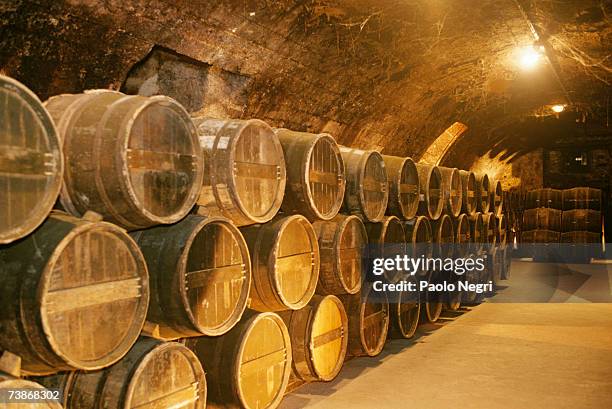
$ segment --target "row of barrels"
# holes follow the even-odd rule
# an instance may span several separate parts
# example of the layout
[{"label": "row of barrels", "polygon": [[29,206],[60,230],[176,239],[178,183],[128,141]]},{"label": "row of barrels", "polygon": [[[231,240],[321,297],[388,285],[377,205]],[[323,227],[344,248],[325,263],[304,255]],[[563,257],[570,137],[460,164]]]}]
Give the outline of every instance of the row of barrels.
[{"label": "row of barrels", "polygon": [[137,230],[161,224],[172,224],[184,218],[197,204],[197,213],[207,216],[224,216],[239,226],[268,222],[280,211],[284,214],[302,214],[310,220],[330,220],[341,210],[373,222],[382,220],[385,214],[411,220],[417,213],[437,220],[443,212],[449,214],[501,211],[503,199],[501,184],[470,172],[415,163],[409,159],[339,146],[329,134],[315,134],[272,128],[260,120],[224,120],[202,117],[191,118],[180,104],[165,96],[143,97],[105,90],[55,96],[42,103],[25,86],[7,77],[0,77],[0,148],[0,186],[5,193],[0,199],[0,244],[10,243],[31,233],[47,216],[58,196],[62,209],[78,218],[92,210],[110,222],[128,230]]}]

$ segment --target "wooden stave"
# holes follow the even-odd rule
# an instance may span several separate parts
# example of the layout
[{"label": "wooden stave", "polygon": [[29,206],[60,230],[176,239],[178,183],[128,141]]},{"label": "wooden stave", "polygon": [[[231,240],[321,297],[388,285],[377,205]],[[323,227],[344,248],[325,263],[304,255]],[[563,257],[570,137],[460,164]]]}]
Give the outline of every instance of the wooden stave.
[{"label": "wooden stave", "polygon": [[357,223],[364,243],[364,249],[362,249],[362,255],[368,243],[368,238],[365,226],[359,217],[354,215],[339,215],[330,221],[318,221],[313,223],[313,227],[316,233],[319,246],[320,256],[320,265],[319,278],[316,290],[316,294],[324,295],[357,294],[361,288],[361,277],[358,281],[357,285],[349,288],[340,271],[342,269],[341,260],[339,255],[340,251],[339,247],[341,242],[341,237],[349,223]]},{"label": "wooden stave", "polygon": [[480,175],[476,175],[477,188],[476,192],[477,200],[477,210],[482,213],[488,213],[490,209],[490,182],[489,178],[487,174]]},{"label": "wooden stave", "polygon": [[51,211],[55,202],[58,197],[61,187],[65,164],[61,146],[61,141],[55,125],[50,115],[38,97],[28,88],[25,85],[14,79],[0,74],[0,90],[4,89],[10,92],[19,98],[33,110],[39,120],[41,121],[40,125],[46,129],[47,139],[49,146],[49,154],[52,160],[48,162],[51,166],[52,180],[47,184],[46,189],[45,197],[33,204],[34,208],[30,213],[28,219],[21,222],[15,227],[10,230],[5,230],[4,225],[0,231],[0,245],[11,243],[30,234],[38,227],[42,224]]},{"label": "wooden stave", "polygon": [[[342,368],[347,351],[348,343],[348,318],[342,302],[339,298],[333,295],[319,296],[321,295],[315,295],[308,305],[299,310],[288,312],[283,319],[287,326],[291,339],[293,372],[301,379],[305,381],[321,381],[328,382],[334,379],[338,374]],[[312,342],[312,332],[315,319],[320,307],[323,302],[334,302],[337,306],[340,313],[340,319],[342,323],[341,332],[341,352],[334,368],[329,374],[323,374],[317,371],[314,360],[315,360]]]},{"label": "wooden stave", "polygon": [[[310,222],[303,215],[292,215],[288,216],[280,216],[267,223],[239,228],[244,237],[251,256],[252,270],[252,278],[248,308],[261,312],[276,312],[289,309],[294,310],[302,308],[310,301],[316,290],[320,268],[320,255],[316,233]],[[288,303],[278,291],[278,283],[275,274],[276,255],[281,235],[288,224],[297,221],[301,222],[306,227],[306,232],[310,239],[314,261],[311,280],[307,290],[302,299],[295,303]]]},{"label": "wooden stave", "polygon": [[471,216],[476,213],[477,209],[477,184],[475,175],[472,171],[458,170],[462,180],[462,202],[461,211],[469,216]]},{"label": "wooden stave", "polygon": [[438,166],[442,177],[443,184],[444,212],[453,217],[458,217],[462,209],[463,193],[463,181],[459,172],[460,169]]},{"label": "wooden stave", "polygon": [[[228,218],[238,226],[245,226],[257,223],[265,223],[273,219],[281,208],[287,183],[287,169],[282,147],[278,138],[271,127],[263,121],[255,119],[245,120],[226,120],[203,117],[194,117],[193,120],[200,138],[200,145],[206,164],[206,170],[203,181],[200,196],[197,201],[200,214],[211,216],[220,215]],[[243,131],[252,126],[266,130],[270,140],[275,147],[279,182],[277,192],[267,212],[259,216],[251,214],[245,207],[236,185],[233,172],[223,172],[230,164],[235,163],[235,147]],[[209,188],[211,194],[204,199],[204,193]],[[228,187],[226,193],[224,186]]]},{"label": "wooden stave", "polygon": [[[411,253],[411,257],[418,257],[422,254],[426,257],[431,257],[433,254],[433,233],[430,221],[426,216],[418,216],[414,219],[406,222],[404,224],[406,235],[407,253]],[[419,240],[424,237],[426,241]],[[419,254],[414,253],[417,249]]]},{"label": "wooden stave", "polygon": [[[344,163],[338,146],[334,138],[327,133],[315,134],[293,131],[286,129],[275,129],[276,134],[282,146],[286,161],[294,166],[288,166],[286,171],[287,179],[283,201],[281,207],[284,213],[290,214],[295,213],[305,215],[310,221],[323,220],[331,220],[337,215],[341,208],[343,203],[346,181],[344,170]],[[334,153],[337,169],[338,189],[333,207],[328,212],[323,213],[315,202],[311,190],[309,182],[309,166],[312,160],[312,154],[317,143],[327,143]]]},{"label": "wooden stave", "polygon": [[[340,151],[345,164],[346,178],[347,182],[343,204],[343,209],[345,213],[358,215],[366,221],[375,222],[381,221],[385,214],[389,197],[389,186],[387,173],[382,155],[378,152],[374,151],[367,151],[340,146]],[[380,207],[376,213],[368,213],[363,188],[367,164],[371,158],[381,165],[379,167],[385,175],[383,199],[380,203]]]},{"label": "wooden stave", "polygon": [[[409,220],[415,217],[417,213],[419,204],[419,197],[420,185],[417,168],[415,163],[410,157],[400,157],[388,155],[382,155],[387,171],[389,182],[389,197],[386,214],[390,216],[395,216],[401,219]],[[404,185],[405,178],[408,173],[416,177],[415,185],[416,187],[416,198],[411,201],[403,200],[400,185]]]},{"label": "wooden stave", "polygon": [[402,320],[403,317],[401,308],[404,303],[402,301],[402,292],[398,292],[397,296],[398,296],[394,303],[390,303],[389,306],[391,315],[388,336],[394,339],[411,339],[416,332],[418,326],[420,315],[421,305],[418,292],[414,292],[416,299],[415,303],[409,302],[415,306],[411,308],[417,310],[412,312],[416,315],[412,316],[412,320],[406,323]]},{"label": "wooden stave", "polygon": [[222,407],[228,409],[241,409],[246,407],[235,375],[240,371],[240,364],[238,360],[247,335],[252,328],[260,321],[264,319],[271,319],[277,324],[282,334],[286,347],[286,354],[283,378],[275,398],[269,405],[265,406],[266,409],[276,408],[282,400],[289,381],[289,376],[291,372],[292,352],[291,340],[287,327],[279,315],[273,312],[258,312],[247,309],[240,322],[225,335],[218,337],[204,337],[190,338],[185,341],[188,348],[192,350],[207,369],[207,380],[209,407]]},{"label": "wooden stave", "polygon": [[[204,173],[203,159],[198,149],[199,145],[195,128],[184,108],[173,99],[165,96],[146,97],[125,95],[119,92],[106,90],[91,90],[81,94],[62,94],[50,98],[43,103],[54,119],[63,140],[63,151],[66,158],[66,167],[60,199],[63,208],[73,215],[80,216],[90,209],[101,214],[109,221],[130,230],[140,229],[159,224],[170,224],[178,221],[187,215],[196,201]],[[195,167],[194,175],[189,192],[180,207],[171,214],[167,215],[154,214],[145,208],[128,178],[129,158],[127,144],[131,134],[132,126],[139,114],[154,104],[159,104],[171,109],[182,120],[189,134],[195,160],[191,165]],[[71,131],[75,122],[86,120],[88,125],[97,129],[94,134],[83,132],[73,135]],[[86,164],[78,161],[82,157]],[[79,178],[73,178],[73,174],[78,174]],[[114,151],[114,155],[107,154]],[[95,190],[90,186],[97,186]],[[82,200],[82,195],[87,201]]]},{"label": "wooden stave", "polygon": [[[387,216],[380,222],[373,223],[371,222],[366,224],[366,228],[369,246],[377,246],[379,255],[383,257],[388,257],[387,246],[392,245],[395,254],[395,250],[399,250],[401,254],[405,252],[405,231],[403,225],[398,217],[394,216]],[[391,229],[395,229],[395,233],[401,232],[401,238],[404,240],[400,243],[387,243],[388,235]],[[395,283],[399,281],[402,275],[400,271],[397,271],[395,275],[389,276],[386,269],[382,276],[390,283]]]},{"label": "wooden stave", "polygon": [[[437,220],[441,215],[444,207],[443,192],[443,186],[441,172],[437,166],[418,163],[416,165],[419,173],[420,191],[420,198],[418,214],[426,216],[433,220]],[[438,191],[437,201],[433,207],[431,204],[431,195],[432,197],[430,186],[432,179],[439,186]]]},{"label": "wooden stave", "polygon": [[[31,294],[27,299],[20,301],[19,318],[11,319],[8,315],[2,331],[8,335],[0,338],[0,348],[11,351],[21,356],[22,362],[22,373],[29,375],[47,375],[63,370],[85,369],[94,370],[113,364],[122,358],[136,341],[144,322],[149,299],[149,283],[146,263],[136,244],[125,231],[114,225],[104,222],[83,220],[58,212],[53,212],[49,218],[27,239],[18,242],[14,245],[0,250],[0,260],[11,259],[10,251],[17,253],[16,259],[30,260],[29,267],[25,269],[28,273],[27,281],[17,281],[22,275],[9,271],[5,277],[0,276],[1,283],[0,290],[10,291],[16,285],[20,286],[20,294]],[[92,364],[85,365],[57,352],[58,347],[49,338],[48,329],[40,328],[38,324],[42,317],[39,297],[45,294],[46,284],[54,263],[72,239],[82,233],[97,228],[102,228],[119,236],[129,248],[140,273],[141,302],[134,314],[132,325],[120,345],[112,353],[111,358],[99,359]],[[37,249],[27,249],[32,241]],[[36,320],[23,320],[27,316],[36,317]],[[39,256],[48,250],[48,256]],[[13,269],[21,269],[13,264]],[[1,298],[9,300],[9,296]],[[39,343],[37,347],[31,343]]]},{"label": "wooden stave", "polygon": [[524,230],[546,230],[561,231],[562,223],[562,212],[563,211],[551,208],[536,208],[532,209],[528,209],[523,212],[523,221],[522,223]]},{"label": "wooden stave", "polygon": [[[132,232],[131,236],[139,246],[147,262],[150,279],[150,288],[151,296],[147,317],[147,321],[161,327],[160,338],[168,340],[200,335],[217,336],[226,333],[239,321],[246,307],[251,283],[251,262],[247,245],[240,232],[229,219],[221,217],[207,217],[190,215],[178,223],[167,226],[159,226],[144,230]],[[220,225],[231,233],[241,252],[245,279],[242,286],[241,295],[232,314],[219,326],[215,328],[201,326],[197,323],[187,294],[186,271],[186,264],[196,238],[204,228],[214,224]]]},{"label": "wooden stave", "polygon": [[601,212],[595,210],[585,209],[574,209],[572,210],[567,210],[562,212],[561,229],[562,232],[580,231],[587,231],[595,233],[602,233],[602,219]]}]

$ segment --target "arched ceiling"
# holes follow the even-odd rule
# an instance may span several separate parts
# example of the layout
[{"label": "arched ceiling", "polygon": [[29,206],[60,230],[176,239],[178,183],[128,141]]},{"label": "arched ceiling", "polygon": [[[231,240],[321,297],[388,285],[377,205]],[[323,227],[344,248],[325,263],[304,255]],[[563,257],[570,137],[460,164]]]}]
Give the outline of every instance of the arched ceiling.
[{"label": "arched ceiling", "polygon": [[[176,0],[19,0],[0,2],[0,70],[23,81],[43,98],[59,93],[78,92],[90,88],[127,88],[125,82],[134,67],[160,49],[182,61],[180,70],[158,62],[152,69],[163,90],[200,113],[218,116],[262,118],[274,126],[333,133],[341,143],[364,148],[379,148],[385,153],[419,157],[448,126],[458,120],[470,128],[446,155],[446,162],[467,167],[474,157],[492,150],[525,151],[521,131],[533,124],[546,124],[550,118],[544,105],[557,102],[570,103],[579,116],[604,123],[610,94],[610,45],[612,41],[609,4],[598,0],[310,0],[306,1],[280,0]],[[516,65],[516,49],[533,44],[538,39],[550,58],[532,72],[522,72]]]}]

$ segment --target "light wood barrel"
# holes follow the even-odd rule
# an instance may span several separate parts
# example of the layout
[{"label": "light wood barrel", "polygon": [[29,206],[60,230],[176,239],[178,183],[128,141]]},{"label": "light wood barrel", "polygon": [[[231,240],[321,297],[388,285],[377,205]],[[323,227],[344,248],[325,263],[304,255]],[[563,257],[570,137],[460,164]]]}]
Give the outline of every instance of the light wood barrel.
[{"label": "light wood barrel", "polygon": [[454,237],[455,249],[455,255],[459,257],[467,257],[467,255],[473,251],[474,244],[472,240],[472,236],[469,216],[464,213],[459,215],[453,222]]},{"label": "light wood barrel", "polygon": [[[368,235],[368,241],[371,246],[377,246],[376,257],[394,257],[398,254],[402,256],[405,252],[405,246],[406,242],[404,229],[400,219],[394,216],[387,216],[383,221],[375,223],[367,223],[366,228]],[[397,283],[402,277],[402,271],[392,271],[385,269],[384,274],[384,278],[391,283]]]},{"label": "light wood barrel", "polygon": [[129,349],[136,340],[144,323],[149,299],[148,275],[145,261],[136,244],[123,230],[112,224],[78,219],[55,211],[35,232],[26,239],[0,249],[0,306],[4,312],[0,320],[0,348],[21,356],[23,372],[27,374],[46,374],[73,369],[93,370],[107,366],[119,360]]},{"label": "light wood barrel", "polygon": [[419,321],[420,311],[421,305],[419,301],[419,294],[416,290],[415,292],[398,292],[397,297],[393,302],[389,304],[391,324],[389,328],[389,338],[409,339],[413,337],[416,331]]},{"label": "light wood barrel", "polygon": [[563,194],[561,190],[546,188],[536,189],[527,192],[525,200],[525,209],[533,209],[541,207],[562,210],[563,208]]},{"label": "light wood barrel", "polygon": [[151,300],[147,316],[147,332],[162,339],[176,339],[181,337],[207,335],[216,336],[225,333],[237,323],[246,307],[251,281],[251,265],[247,246],[240,232],[228,219],[217,217],[208,218],[194,215],[189,215],[180,222],[169,226],[160,226],[137,232],[131,234],[140,247],[147,262],[150,278]]},{"label": "light wood barrel", "polygon": [[453,217],[457,217],[460,213],[462,208],[463,190],[463,184],[461,176],[458,168],[438,167],[441,173],[443,184],[443,191],[444,211]]},{"label": "light wood barrel", "polygon": [[60,190],[64,165],[60,142],[53,122],[37,96],[22,84],[11,78],[0,75],[0,193],[0,244],[10,243],[29,234],[42,223],[48,215],[56,200]]},{"label": "light wood barrel", "polygon": [[451,217],[446,214],[439,219],[432,222],[433,240],[433,256],[443,258],[452,257],[454,250],[454,241],[455,237],[453,223]]},{"label": "light wood barrel", "polygon": [[270,409],[278,407],[282,399],[287,386],[291,370],[292,348],[287,327],[281,318],[273,312],[259,313],[247,310],[239,324],[222,337],[201,337],[188,339],[186,343],[196,354],[206,368],[209,394],[209,407],[221,408]]},{"label": "light wood barrel", "polygon": [[354,294],[360,291],[363,266],[362,258],[364,250],[368,242],[367,232],[363,223],[360,218],[354,215],[339,215],[330,221],[318,221],[312,224],[318,239],[320,255],[320,268],[319,279],[316,290],[318,294],[325,295]]},{"label": "light wood barrel", "polygon": [[541,208],[528,209],[523,212],[523,226],[524,230],[546,230],[561,231],[562,211],[556,209],[539,207]]},{"label": "light wood barrel", "polygon": [[265,224],[245,227],[241,229],[249,248],[252,260],[252,272],[253,278],[251,286],[249,308],[259,311],[280,311],[289,309],[296,310],[305,306],[313,296],[318,282],[320,263],[319,249],[316,234],[310,222],[304,217],[300,215],[293,215],[275,219]]},{"label": "light wood barrel", "polygon": [[562,190],[563,210],[584,209],[588,209],[600,211],[602,210],[602,194],[601,190],[587,187],[579,187],[575,188]]},{"label": "light wood barrel", "polygon": [[477,194],[478,184],[477,186],[476,178],[474,173],[470,171],[460,170],[459,173],[461,177],[462,183],[462,212],[467,214],[469,216],[473,215],[478,209]]},{"label": "light wood barrel", "polygon": [[490,193],[491,187],[488,175],[486,173],[481,175],[476,175],[477,191],[476,189],[477,205],[477,210],[483,214],[489,212],[490,206]]},{"label": "light wood barrel", "polygon": [[472,247],[474,254],[478,254],[488,246],[487,235],[485,230],[485,226],[482,212],[478,212],[470,217],[470,230],[472,238],[473,245]]},{"label": "light wood barrel", "polygon": [[63,142],[63,151],[66,161],[61,198],[62,207],[72,214],[79,216],[90,210],[103,215],[105,219],[128,229],[137,229],[159,224],[167,224],[179,221],[191,210],[198,196],[203,176],[203,161],[198,142],[196,131],[185,109],[171,98],[163,96],[146,97],[142,96],[130,96],[106,90],[99,90],[80,94],[54,96],[44,103],[55,121]]},{"label": "light wood barrel", "polygon": [[276,129],[275,131],[283,148],[285,160],[289,165],[287,169],[287,183],[283,202],[281,208],[286,213],[299,213],[314,221],[318,219],[329,220],[336,216],[342,205],[346,183],[344,171],[344,163],[338,146],[332,136],[328,134],[314,134],[283,129]]},{"label": "light wood barrel", "polygon": [[285,321],[287,325],[291,339],[293,363],[293,368],[298,377],[306,381],[330,381],[334,379],[341,369],[347,352],[348,334],[348,319],[343,303],[334,295],[323,296],[315,295],[309,304],[300,310],[289,312]]},{"label": "light wood barrel", "polygon": [[[425,289],[420,296],[421,304],[422,304],[420,309],[422,322],[426,322],[433,323],[437,322],[441,314],[444,305],[441,294],[438,292],[431,292],[427,289]],[[426,280],[430,283],[439,283],[441,275],[435,271],[427,271]]]},{"label": "light wood barrel", "polygon": [[601,212],[595,210],[583,209],[575,209],[571,210],[563,211],[562,216],[562,231],[566,232],[575,231],[587,231],[595,233],[602,233],[602,221]]},{"label": "light wood barrel", "polygon": [[491,180],[491,188],[490,211],[494,213],[497,216],[501,215],[503,210],[503,205],[504,193],[502,185],[499,180]]},{"label": "light wood barrel", "polygon": [[206,165],[202,189],[198,199],[199,213],[203,215],[220,215],[228,218],[239,226],[267,222],[276,215],[282,204],[286,185],[286,164],[282,147],[278,138],[271,127],[264,122],[256,119],[246,120],[231,119],[225,120],[202,117],[193,118],[200,140],[200,144]]},{"label": "light wood barrel", "polygon": [[143,337],[134,345],[125,358],[112,366],[96,372],[70,372],[42,378],[41,382],[49,388],[57,388],[63,391],[66,409],[90,409],[94,408],[117,409],[140,409],[169,408],[202,409],[206,407],[207,384],[203,368],[195,354],[182,344],[175,342],[165,342]]},{"label": "light wood barrel", "polygon": [[[427,257],[431,257],[433,253],[433,234],[431,224],[425,216],[417,216],[415,219],[405,222],[404,227],[406,235],[406,247],[408,255],[413,258],[418,258],[422,256]],[[416,274],[422,275],[425,271],[421,271]]]},{"label": "light wood barrel", "polygon": [[492,252],[498,243],[497,243],[499,224],[497,218],[493,212],[489,212],[482,215],[483,219],[483,232],[485,233],[486,241],[486,251]]},{"label": "light wood barrel", "polygon": [[346,308],[349,321],[348,324],[349,331],[348,344],[348,352],[353,356],[375,356],[381,353],[384,346],[387,336],[389,324],[389,304],[384,293],[378,293],[374,296],[371,284],[364,284],[360,294],[341,296]]},{"label": "light wood barrel", "polygon": [[387,215],[392,215],[406,220],[414,218],[418,210],[420,184],[417,169],[415,163],[411,158],[383,155],[384,160],[389,180],[389,198],[387,210]]},{"label": "light wood barrel", "polygon": [[418,213],[428,217],[433,220],[438,219],[442,213],[444,205],[443,194],[443,186],[441,172],[437,166],[427,165],[418,163],[416,164],[419,176],[420,188],[420,199]]},{"label": "light wood barrel", "polygon": [[[27,380],[14,378],[6,375],[0,372],[0,391],[7,390],[18,390],[23,393],[32,392],[37,392],[43,394],[41,399],[25,401],[21,403],[9,403],[3,400],[0,404],[0,408],[5,409],[62,409],[63,407],[59,400],[54,400],[55,391],[50,391],[38,383]],[[6,398],[6,392],[3,393],[3,398]],[[47,400],[46,397],[52,398]]]},{"label": "light wood barrel", "polygon": [[347,182],[347,186],[344,198],[344,209],[347,213],[359,215],[368,221],[375,222],[381,221],[385,214],[389,197],[389,191],[387,173],[382,155],[375,151],[366,151],[340,146],[340,151],[345,164]]}]

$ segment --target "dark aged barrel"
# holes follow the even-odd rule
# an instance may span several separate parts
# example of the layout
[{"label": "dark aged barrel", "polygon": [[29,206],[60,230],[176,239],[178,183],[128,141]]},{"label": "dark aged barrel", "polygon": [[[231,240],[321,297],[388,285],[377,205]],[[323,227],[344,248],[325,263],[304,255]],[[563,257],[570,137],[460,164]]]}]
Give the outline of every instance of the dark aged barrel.
[{"label": "dark aged barrel", "polygon": [[52,120],[37,96],[22,84],[11,78],[0,75],[0,244],[9,243],[27,235],[40,225],[50,212],[58,196],[60,190],[64,165],[60,142]]},{"label": "dark aged barrel", "polygon": [[556,231],[546,230],[528,230],[521,233],[522,246],[529,257],[533,257],[535,261],[548,261],[551,257],[559,248],[560,233]]},{"label": "dark aged barrel", "polygon": [[343,303],[334,295],[323,296],[315,295],[309,304],[300,310],[288,312],[286,322],[290,334],[292,350],[292,363],[294,371],[300,379],[307,381],[331,381],[336,377],[342,367],[347,352],[348,334],[348,319]]},{"label": "dark aged barrel", "polygon": [[362,261],[363,252],[368,242],[367,232],[361,219],[354,215],[339,215],[330,221],[318,221],[312,224],[318,239],[320,255],[320,272],[316,292],[322,295],[355,294],[361,289]]},{"label": "dark aged barrel", "polygon": [[438,220],[432,222],[433,240],[433,256],[443,258],[452,257],[454,250],[454,231],[452,219],[449,215],[445,214]]},{"label": "dark aged barrel", "polygon": [[280,404],[287,386],[291,369],[292,355],[290,338],[286,325],[278,315],[272,312],[258,313],[247,309],[242,320],[231,331],[220,337],[202,337],[187,339],[187,344],[196,354],[206,368],[208,385],[209,401],[216,407],[236,409],[240,408],[251,409],[276,408]]},{"label": "dark aged barrel", "polygon": [[484,224],[483,213],[478,212],[470,217],[470,230],[472,238],[473,245],[472,247],[474,254],[477,254],[488,246],[487,237]]},{"label": "dark aged barrel", "polygon": [[328,134],[314,134],[283,129],[276,129],[275,131],[283,148],[286,163],[290,165],[287,168],[287,181],[282,210],[287,213],[299,213],[311,220],[330,220],[337,214],[342,205],[346,183],[344,171],[344,164],[338,146],[332,136]]},{"label": "dark aged barrel", "polygon": [[473,250],[473,246],[470,222],[470,219],[468,215],[464,213],[459,215],[453,222],[454,238],[454,244],[455,242],[454,251],[455,255],[459,257],[465,257]]},{"label": "dark aged barrel", "polygon": [[[418,216],[414,219],[404,223],[404,227],[406,235],[406,251],[409,256],[413,258],[418,258],[422,256],[427,257],[431,257],[433,252],[433,234],[431,225],[428,219],[424,216]],[[419,276],[424,273],[424,271],[418,271]]]},{"label": "dark aged barrel", "polygon": [[109,223],[82,220],[60,213],[54,213],[28,238],[0,249],[0,306],[3,312],[0,318],[0,348],[21,356],[23,371],[28,374],[45,374],[72,369],[95,370],[109,365],[120,359],[134,343],[143,325],[149,299],[148,275],[145,262],[137,246],[123,230]]},{"label": "dark aged barrel", "polygon": [[564,260],[577,262],[580,263],[588,263],[592,257],[602,257],[602,237],[601,233],[597,233],[584,231],[561,232],[560,238],[562,254]]},{"label": "dark aged barrel", "polygon": [[389,180],[389,198],[387,210],[387,214],[399,217],[406,220],[414,218],[418,210],[419,202],[419,192],[420,186],[417,168],[412,158],[383,155],[383,157]]},{"label": "dark aged barrel", "polygon": [[483,214],[489,212],[490,206],[490,190],[491,188],[489,178],[487,174],[476,175],[477,191],[476,189],[477,205],[477,210]]},{"label": "dark aged barrel", "polygon": [[546,230],[561,231],[562,211],[556,209],[546,208],[536,208],[525,210],[523,214],[523,230]]},{"label": "dark aged barrel", "polygon": [[587,187],[576,187],[578,188],[567,189],[562,191],[563,206],[563,210],[581,209],[602,210],[602,195],[601,190]]},{"label": "dark aged barrel", "polygon": [[139,245],[147,262],[150,278],[151,299],[147,316],[147,332],[158,331],[157,336],[163,339],[175,339],[180,337],[205,335],[214,336],[227,332],[240,318],[246,306],[251,282],[251,268],[247,245],[238,229],[228,219],[217,217],[206,218],[201,216],[190,215],[178,223],[167,226],[160,226],[141,231],[133,232],[132,236]]},{"label": "dark aged barrel", "polygon": [[564,208],[563,207],[562,191],[560,190],[548,188],[544,188],[540,189],[537,189],[527,192],[525,200],[525,209],[533,209],[541,207],[556,209],[560,210]]},{"label": "dark aged barrel", "polygon": [[[368,235],[368,241],[371,247],[375,257],[393,258],[397,255],[403,255],[405,252],[405,232],[401,221],[396,216],[387,216],[383,221],[375,223],[367,223],[366,228]],[[401,279],[402,271],[393,271],[385,270],[384,275],[385,279],[391,283],[395,283]]]},{"label": "dark aged barrel", "polygon": [[[28,409],[62,409],[62,405],[59,401],[54,399],[59,396],[56,391],[52,391],[48,390],[41,385],[35,382],[27,380],[15,378],[4,374],[0,371],[0,394],[3,400],[0,404],[0,408],[5,409],[17,409],[21,408]],[[17,403],[16,398],[12,401],[16,403],[9,403],[4,399],[8,398],[6,390],[12,390],[19,394],[26,394],[30,392],[36,392],[41,394],[40,399],[32,400],[25,400],[21,403]]]},{"label": "dark aged barrel", "polygon": [[497,216],[502,215],[503,207],[503,202],[504,194],[501,182],[498,180],[491,180],[491,191],[490,210]]},{"label": "dark aged barrel", "polygon": [[453,217],[457,217],[460,213],[462,208],[463,188],[462,184],[463,184],[461,176],[457,168],[438,167],[441,173],[443,183],[442,187],[443,191],[444,211]]},{"label": "dark aged barrel", "polygon": [[252,261],[252,279],[249,308],[259,311],[280,311],[290,309],[295,310],[303,307],[311,300],[316,288],[319,274],[320,260],[319,249],[315,232],[309,221],[300,214],[277,218],[265,224],[246,227],[241,229],[247,242],[250,252]]},{"label": "dark aged barrel", "polygon": [[99,90],[80,94],[55,96],[46,101],[45,105],[54,119],[63,142],[63,151],[66,161],[61,200],[64,209],[74,215],[82,215],[89,209],[103,215],[105,219],[128,229],[144,228],[152,225],[174,223],[183,218],[192,208],[198,196],[203,176],[203,162],[195,129],[185,109],[171,98],[163,96],[146,97],[142,96],[130,96],[106,90]]},{"label": "dark aged barrel", "polygon": [[562,231],[566,232],[575,231],[587,231],[597,233],[602,233],[602,221],[601,212],[593,210],[583,209],[576,209],[574,210],[563,211],[562,216]]},{"label": "dark aged barrel", "polygon": [[462,212],[465,213],[469,216],[473,215],[477,210],[478,206],[477,199],[477,188],[478,190],[475,174],[470,171],[460,170],[459,173],[461,177],[462,183]]},{"label": "dark aged barrel", "polygon": [[282,147],[273,129],[261,120],[225,120],[202,117],[192,118],[196,126],[205,163],[205,170],[202,188],[198,199],[199,213],[205,215],[221,215],[230,219],[238,226],[267,222],[276,215],[282,204],[286,185],[286,165]]},{"label": "dark aged barrel", "polygon": [[438,167],[435,166],[417,163],[416,165],[419,174],[420,190],[419,214],[426,216],[433,220],[438,219],[442,213],[444,204],[442,190],[443,186],[441,173]]},{"label": "dark aged barrel", "polygon": [[204,409],[206,405],[206,380],[203,368],[195,354],[182,344],[174,342],[164,342],[148,338],[141,338],[121,361],[103,370],[92,372],[74,372],[64,373],[40,379],[48,388],[60,388],[63,392],[66,409],[90,409],[94,408],[117,409],[136,409],[173,408]]},{"label": "dark aged barrel", "polygon": [[389,324],[389,304],[387,300],[386,293],[373,291],[371,284],[364,283],[360,294],[342,296],[346,309],[349,321],[348,322],[349,335],[348,340],[348,352],[353,356],[375,356],[381,353],[384,346],[387,336]]},{"label": "dark aged barrel", "polygon": [[505,248],[507,244],[508,234],[508,228],[507,217],[503,213],[496,217],[498,226],[497,233],[496,241],[498,246],[502,248]]},{"label": "dark aged barrel", "polygon": [[367,221],[376,222],[383,219],[387,206],[389,195],[387,173],[382,155],[375,151],[366,151],[340,146],[340,150],[345,164],[347,184],[344,200],[344,210],[349,213],[358,215],[365,218]]},{"label": "dark aged barrel", "polygon": [[417,328],[419,320],[421,306],[419,302],[419,294],[417,290],[413,292],[397,292],[397,297],[389,304],[391,324],[389,328],[389,337],[394,338],[409,339],[413,337]]},{"label": "dark aged barrel", "polygon": [[498,243],[497,242],[499,225],[496,217],[494,213],[490,212],[483,215],[483,230],[485,237],[486,248],[488,251],[492,251]]},{"label": "dark aged barrel", "polygon": [[560,233],[557,231],[545,230],[539,229],[541,230],[527,230],[522,232],[522,241],[526,243],[558,243],[560,239]]}]

